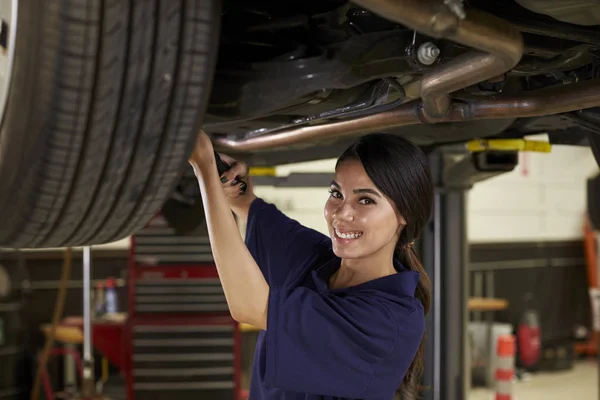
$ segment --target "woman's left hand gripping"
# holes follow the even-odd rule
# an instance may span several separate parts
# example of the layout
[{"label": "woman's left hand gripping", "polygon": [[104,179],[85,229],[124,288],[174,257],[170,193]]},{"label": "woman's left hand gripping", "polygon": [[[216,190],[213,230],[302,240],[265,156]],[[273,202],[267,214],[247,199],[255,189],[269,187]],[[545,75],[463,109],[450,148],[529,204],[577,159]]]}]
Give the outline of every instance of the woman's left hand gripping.
[{"label": "woman's left hand gripping", "polygon": [[214,152],[214,148],[212,143],[208,135],[202,129],[197,136],[195,146],[188,160],[190,164],[194,169],[197,172],[215,164]]}]

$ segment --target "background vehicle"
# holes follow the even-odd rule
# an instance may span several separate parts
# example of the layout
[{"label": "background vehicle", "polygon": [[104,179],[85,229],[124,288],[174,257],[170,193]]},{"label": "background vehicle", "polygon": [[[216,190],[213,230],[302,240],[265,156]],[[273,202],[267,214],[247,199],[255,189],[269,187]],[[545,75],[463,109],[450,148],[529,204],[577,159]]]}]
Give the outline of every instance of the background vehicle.
[{"label": "background vehicle", "polygon": [[18,1],[0,1],[1,32],[0,87],[0,247],[50,247],[105,243],[126,237],[144,225],[170,199],[181,198],[190,182],[181,181],[196,132],[201,126],[214,137],[217,149],[255,164],[278,164],[334,157],[357,136],[374,131],[394,132],[427,147],[462,143],[473,138],[516,137],[547,131],[552,143],[590,146],[600,163],[600,18],[589,3],[579,0],[448,0],[444,1],[402,0],[294,0],[283,2],[228,0],[119,0]]}]

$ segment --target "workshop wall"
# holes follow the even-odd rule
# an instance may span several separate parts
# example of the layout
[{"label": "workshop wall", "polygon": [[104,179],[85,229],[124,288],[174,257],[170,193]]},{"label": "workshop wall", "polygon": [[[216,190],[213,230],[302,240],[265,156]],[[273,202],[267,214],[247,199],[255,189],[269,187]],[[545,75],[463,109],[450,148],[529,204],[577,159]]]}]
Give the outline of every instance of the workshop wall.
[{"label": "workshop wall", "polygon": [[542,341],[549,342],[571,338],[577,327],[592,328],[590,300],[588,296],[584,249],[580,240],[568,241],[475,243],[470,245],[470,258],[469,294],[478,297],[496,297],[506,299],[509,305],[507,309],[495,312],[495,321],[516,324],[521,319],[527,294],[532,296],[531,304],[539,313]]},{"label": "workshop wall", "polygon": [[468,236],[471,243],[484,242],[562,241],[581,238],[583,220],[586,208],[586,182],[588,178],[598,173],[598,167],[588,147],[554,146],[550,154],[536,153],[521,153],[519,166],[510,173],[504,174],[479,183],[468,194]]}]

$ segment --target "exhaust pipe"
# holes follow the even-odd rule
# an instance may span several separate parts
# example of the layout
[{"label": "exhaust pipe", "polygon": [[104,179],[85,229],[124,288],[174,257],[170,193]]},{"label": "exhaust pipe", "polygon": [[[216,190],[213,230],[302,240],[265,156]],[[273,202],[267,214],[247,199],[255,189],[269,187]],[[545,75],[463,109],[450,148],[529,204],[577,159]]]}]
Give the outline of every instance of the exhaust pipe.
[{"label": "exhaust pipe", "polygon": [[431,37],[450,40],[477,50],[462,55],[424,76],[421,82],[421,95],[424,112],[428,119],[434,119],[446,115],[451,109],[450,93],[503,74],[514,67],[521,60],[524,45],[520,32],[508,22],[488,14],[470,9],[467,15],[462,12],[462,5],[448,1],[414,0],[353,0],[354,3],[383,17],[406,26]]},{"label": "exhaust pipe", "polygon": [[[550,87],[533,91],[523,92],[516,95],[503,95],[470,103],[454,103],[443,117],[438,118],[433,122],[462,122],[476,120],[531,117],[563,113],[600,106],[600,78],[571,84]],[[243,140],[232,140],[225,137],[215,138],[215,149],[226,152],[251,152],[282,147],[338,137],[358,135],[398,127],[421,124],[429,121],[422,104],[414,101],[385,112],[338,122],[289,129],[268,135],[255,137]]]}]

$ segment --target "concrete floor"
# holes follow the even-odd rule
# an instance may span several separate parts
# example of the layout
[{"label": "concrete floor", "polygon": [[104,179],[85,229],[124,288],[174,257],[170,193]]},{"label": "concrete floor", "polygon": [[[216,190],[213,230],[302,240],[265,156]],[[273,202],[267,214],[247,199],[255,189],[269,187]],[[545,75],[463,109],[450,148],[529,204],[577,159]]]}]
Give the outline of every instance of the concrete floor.
[{"label": "concrete floor", "polygon": [[[527,379],[515,382],[513,396],[513,400],[600,400],[598,396],[598,363],[593,360],[589,361],[586,360],[577,362],[572,370],[553,373],[541,373],[532,375]],[[494,391],[480,388],[474,388],[469,395],[468,400],[494,400]]]}]

